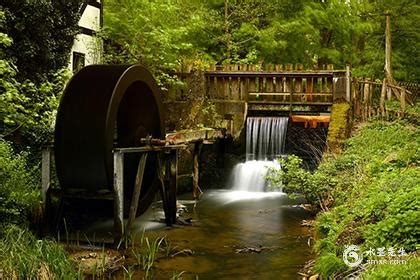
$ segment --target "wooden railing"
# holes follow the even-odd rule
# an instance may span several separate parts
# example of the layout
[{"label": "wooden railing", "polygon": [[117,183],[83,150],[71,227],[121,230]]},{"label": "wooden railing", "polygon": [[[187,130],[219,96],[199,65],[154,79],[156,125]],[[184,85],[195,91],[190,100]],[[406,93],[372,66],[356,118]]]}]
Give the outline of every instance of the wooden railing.
[{"label": "wooden railing", "polygon": [[210,99],[221,100],[244,101],[250,103],[307,104],[331,104],[333,100],[333,95],[334,89],[332,72],[283,72],[235,71],[224,72],[214,71],[206,72],[207,95]]},{"label": "wooden railing", "polygon": [[391,113],[394,113],[399,117],[403,117],[408,103],[412,105],[415,103],[415,94],[403,86],[397,85],[387,82],[385,78],[382,82],[366,78],[353,78],[353,91],[352,95],[353,107],[355,117],[359,117],[363,120],[366,120],[371,117],[378,116],[387,117],[390,113],[385,104],[386,101],[395,100],[399,102],[399,110]]},{"label": "wooden railing", "polygon": [[[286,105],[290,104],[297,105],[331,105],[334,99],[335,91],[335,87],[334,78],[338,76],[345,77],[345,71],[334,71],[330,65],[324,70],[303,70],[302,66],[298,64],[295,68],[290,63],[284,67],[281,65],[268,65],[264,68],[258,65],[235,65],[213,66],[208,70],[204,71],[205,83],[205,94],[207,98],[215,102],[246,102],[252,104],[273,104]],[[182,80],[187,80],[191,70],[186,68],[179,76]]]}]

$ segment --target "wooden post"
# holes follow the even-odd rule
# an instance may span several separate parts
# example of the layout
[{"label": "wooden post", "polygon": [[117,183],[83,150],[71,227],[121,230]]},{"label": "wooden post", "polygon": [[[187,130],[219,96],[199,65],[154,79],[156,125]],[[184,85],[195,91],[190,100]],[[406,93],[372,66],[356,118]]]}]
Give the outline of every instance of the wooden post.
[{"label": "wooden post", "polygon": [[356,116],[360,117],[361,113],[360,111],[361,107],[360,102],[359,85],[358,81],[359,80],[355,79],[353,81],[353,89],[354,95],[353,93],[354,111]]},{"label": "wooden post", "polygon": [[42,201],[44,205],[45,205],[47,197],[47,193],[50,187],[51,178],[50,174],[51,168],[50,169],[51,161],[51,149],[50,147],[46,147],[42,149],[42,168],[41,166],[42,172]]},{"label": "wooden post", "polygon": [[136,176],[134,188],[131,202],[129,215],[126,227],[126,234],[131,234],[131,228],[136,216],[138,207],[141,190],[141,185],[142,185],[145,167],[148,154],[149,153],[145,152],[143,154],[142,152],[140,159]]},{"label": "wooden post", "polygon": [[202,191],[199,186],[199,160],[202,147],[202,141],[198,141],[194,143],[193,162],[193,198],[197,200],[199,199],[202,194]]},{"label": "wooden post", "polygon": [[386,89],[386,78],[384,78],[383,81],[381,90],[380,103],[380,111],[382,116],[384,117],[385,115],[385,105]]},{"label": "wooden post", "polygon": [[166,153],[158,153],[157,160],[157,164],[158,178],[160,182],[160,189],[162,200],[163,207],[165,215],[165,220],[168,225],[169,222],[169,218],[168,220],[169,214],[168,205],[167,200],[168,202],[167,187],[167,172],[166,167],[167,167],[166,163],[167,155]]},{"label": "wooden post", "polygon": [[346,98],[347,102],[351,102],[351,88],[350,71],[350,66],[348,65],[346,65]]},{"label": "wooden post", "polygon": [[123,184],[123,175],[124,154],[116,150],[114,153],[114,245],[118,246],[122,239],[124,232],[124,225],[123,216],[124,207]]},{"label": "wooden post", "polygon": [[[178,164],[177,160],[178,152],[177,150],[171,150],[169,154],[167,165],[168,167],[167,171],[169,171],[168,174],[168,185],[167,189],[168,197],[168,209],[169,211],[167,219],[167,224],[171,225],[176,223],[177,201],[176,197],[177,191],[177,180],[178,168]],[[169,220],[169,224],[168,223]]]},{"label": "wooden post", "polygon": [[402,88],[400,98],[400,105],[401,117],[404,117],[405,113],[406,105],[406,89],[404,88]]},{"label": "wooden post", "polygon": [[[369,104],[369,95],[370,85],[368,83],[364,83],[363,92],[363,120],[367,120],[368,116]],[[369,81],[368,78],[367,81]]]}]

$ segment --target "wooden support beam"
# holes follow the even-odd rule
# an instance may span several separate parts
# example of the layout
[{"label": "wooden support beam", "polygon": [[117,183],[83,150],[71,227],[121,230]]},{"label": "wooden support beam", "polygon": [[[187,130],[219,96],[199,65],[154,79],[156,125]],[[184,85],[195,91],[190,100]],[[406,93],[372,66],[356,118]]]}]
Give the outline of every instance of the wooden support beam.
[{"label": "wooden support beam", "polygon": [[162,154],[164,167],[162,164],[162,158],[158,161],[160,169],[164,168],[164,178],[160,177],[161,185],[161,192],[163,204],[165,215],[165,221],[167,226],[171,226],[176,223],[176,215],[177,209],[176,200],[177,186],[178,158],[178,154],[177,150],[173,150]]},{"label": "wooden support beam", "polygon": [[169,156],[169,189],[169,202],[170,214],[169,218],[171,223],[171,225],[176,223],[177,203],[177,197],[176,199],[177,191],[177,184],[178,178],[177,180],[178,168],[178,151],[176,150],[171,150]]},{"label": "wooden support beam", "polygon": [[118,151],[114,151],[114,211],[114,245],[118,247],[121,241],[124,234],[124,225],[123,216],[124,206],[123,183],[123,175],[124,154]]},{"label": "wooden support beam", "polygon": [[133,225],[137,212],[141,190],[146,162],[148,154],[147,152],[141,154],[136,176],[134,188],[131,202],[129,215],[128,220],[126,226],[126,234],[127,236],[131,234],[132,225]]},{"label": "wooden support beam", "polygon": [[157,157],[157,171],[158,177],[160,184],[160,192],[162,200],[162,204],[165,215],[165,220],[168,225],[169,218],[168,220],[168,211],[169,213],[167,199],[168,201],[167,194],[167,175],[166,164],[165,164],[167,156],[166,153],[159,153]]},{"label": "wooden support beam", "polygon": [[199,186],[199,165],[200,157],[202,146],[203,145],[202,141],[198,141],[194,143],[193,160],[193,198],[197,200],[199,199],[203,192],[202,191]]}]

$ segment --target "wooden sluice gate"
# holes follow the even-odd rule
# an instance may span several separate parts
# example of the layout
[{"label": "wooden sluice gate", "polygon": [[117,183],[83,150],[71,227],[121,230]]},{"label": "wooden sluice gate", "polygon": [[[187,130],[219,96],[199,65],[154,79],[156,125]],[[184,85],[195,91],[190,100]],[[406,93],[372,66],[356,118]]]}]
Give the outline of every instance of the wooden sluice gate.
[{"label": "wooden sluice gate", "polygon": [[318,116],[298,115],[293,115],[290,117],[290,121],[294,124],[301,124],[306,128],[307,128],[328,127],[330,120],[330,116]]},{"label": "wooden sluice gate", "polygon": [[[46,220],[53,223],[56,230],[63,217],[64,201],[72,199],[113,201],[114,244],[119,245],[122,240],[130,235],[135,217],[145,212],[152,202],[157,192],[161,194],[166,225],[170,226],[176,222],[176,201],[178,174],[178,150],[186,149],[192,142],[195,146],[194,160],[196,161],[200,146],[222,136],[220,132],[209,129],[189,132],[183,131],[165,135],[163,124],[164,112],[160,99],[160,92],[152,75],[142,66],[123,66],[95,65],[83,68],[70,80],[63,95],[57,115],[54,145],[43,149],[42,170],[42,196],[45,206]],[[51,160],[54,159],[59,188],[51,188]],[[198,164],[193,173],[194,195],[199,196],[198,175]],[[52,214],[52,197],[58,198],[59,204],[57,212]]]}]

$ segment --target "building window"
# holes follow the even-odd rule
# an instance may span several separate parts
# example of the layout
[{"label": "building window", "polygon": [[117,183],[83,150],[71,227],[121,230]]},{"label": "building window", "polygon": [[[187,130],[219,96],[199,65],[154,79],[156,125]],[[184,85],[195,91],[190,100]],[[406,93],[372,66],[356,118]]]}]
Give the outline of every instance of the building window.
[{"label": "building window", "polygon": [[78,71],[85,66],[85,53],[73,52],[73,59],[72,66],[73,64],[73,69],[72,69],[74,73]]}]

